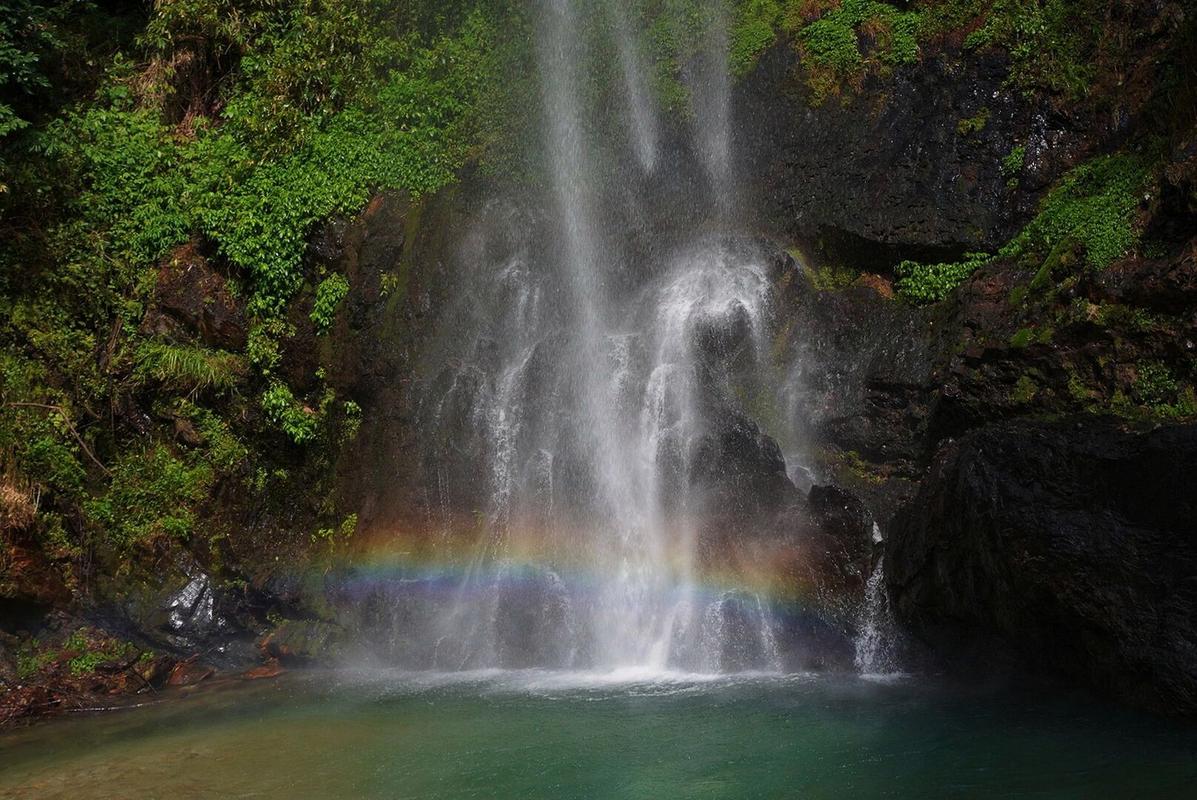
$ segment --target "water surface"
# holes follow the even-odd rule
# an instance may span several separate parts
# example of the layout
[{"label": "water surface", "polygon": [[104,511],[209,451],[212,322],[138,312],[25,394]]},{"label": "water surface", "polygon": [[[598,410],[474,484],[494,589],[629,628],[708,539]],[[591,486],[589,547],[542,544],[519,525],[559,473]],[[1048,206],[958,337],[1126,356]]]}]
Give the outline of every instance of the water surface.
[{"label": "water surface", "polygon": [[1000,798],[1183,797],[1197,785],[1197,730],[1190,726],[1055,696],[936,687],[921,679],[878,680],[800,676],[702,676],[636,673],[487,672],[452,675],[345,672],[296,674],[275,682],[235,685],[136,709],[55,721],[0,736],[0,798],[521,798],[737,798],[943,797]]}]

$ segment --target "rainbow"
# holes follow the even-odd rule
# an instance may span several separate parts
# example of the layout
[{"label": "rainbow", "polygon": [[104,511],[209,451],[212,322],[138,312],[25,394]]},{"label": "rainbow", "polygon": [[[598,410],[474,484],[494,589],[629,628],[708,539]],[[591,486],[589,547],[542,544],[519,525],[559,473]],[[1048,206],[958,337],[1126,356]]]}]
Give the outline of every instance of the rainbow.
[{"label": "rainbow", "polygon": [[[469,517],[444,524],[413,523],[377,526],[358,534],[344,550],[335,551],[316,568],[343,593],[362,596],[381,586],[410,583],[424,593],[453,594],[457,600],[468,599],[468,593],[488,591],[497,583],[533,585],[551,571],[575,592],[598,594],[612,582],[620,568],[618,557],[601,550],[598,543],[611,541],[611,532],[589,527],[535,524],[526,521],[493,527],[480,517]],[[776,608],[817,606],[835,587],[826,584],[828,554],[800,541],[778,541],[746,531],[729,530],[697,547],[694,522],[677,518],[669,523],[652,556],[665,577],[666,592],[714,598],[737,592],[754,595]]]}]

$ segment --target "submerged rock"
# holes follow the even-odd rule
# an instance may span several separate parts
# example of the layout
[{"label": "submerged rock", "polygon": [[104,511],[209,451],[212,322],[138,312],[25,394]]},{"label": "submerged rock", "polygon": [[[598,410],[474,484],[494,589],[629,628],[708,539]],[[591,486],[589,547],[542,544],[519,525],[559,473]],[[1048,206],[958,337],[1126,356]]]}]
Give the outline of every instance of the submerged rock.
[{"label": "submerged rock", "polygon": [[1197,468],[1197,425],[1164,428],[1148,433],[1134,433],[1090,425],[1012,423],[990,426],[944,449],[916,498],[898,513],[885,546],[888,589],[896,615],[922,639],[950,657],[971,656],[970,661],[1012,660],[1023,666],[1071,676],[1100,691],[1138,705],[1168,712],[1197,713],[1197,495],[1192,490],[1192,477]]}]

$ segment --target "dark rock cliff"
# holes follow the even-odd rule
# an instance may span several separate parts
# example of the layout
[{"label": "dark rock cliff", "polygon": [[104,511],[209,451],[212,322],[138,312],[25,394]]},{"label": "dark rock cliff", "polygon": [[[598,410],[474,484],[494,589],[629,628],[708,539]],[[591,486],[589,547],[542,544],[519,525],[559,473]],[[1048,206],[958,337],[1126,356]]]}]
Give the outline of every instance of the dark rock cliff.
[{"label": "dark rock cliff", "polygon": [[987,427],[943,449],[916,498],[895,516],[886,546],[887,577],[897,614],[923,639],[951,658],[1010,661],[1011,655],[1032,667],[1069,675],[1108,694],[1161,711],[1192,713],[1197,707],[1197,496],[1191,490],[1191,476],[1197,467],[1197,426],[1171,427],[1141,435],[1091,423],[1063,422],[1052,424],[1011,423]]}]

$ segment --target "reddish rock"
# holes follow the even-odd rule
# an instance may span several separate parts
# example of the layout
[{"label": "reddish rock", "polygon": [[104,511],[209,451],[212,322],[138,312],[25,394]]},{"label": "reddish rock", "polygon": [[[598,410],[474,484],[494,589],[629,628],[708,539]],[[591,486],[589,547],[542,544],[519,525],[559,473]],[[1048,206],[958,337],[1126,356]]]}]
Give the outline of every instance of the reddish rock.
[{"label": "reddish rock", "polygon": [[874,273],[864,273],[853,282],[853,286],[867,288],[872,290],[885,299],[894,299],[894,292],[892,282],[884,277]]},{"label": "reddish rock", "polygon": [[181,687],[194,685],[212,676],[215,672],[214,668],[198,664],[193,659],[176,664],[167,680],[168,686]]},{"label": "reddish rock", "polygon": [[253,668],[243,673],[243,678],[251,680],[274,678],[280,675],[285,671],[278,659],[272,659],[264,664]]}]

